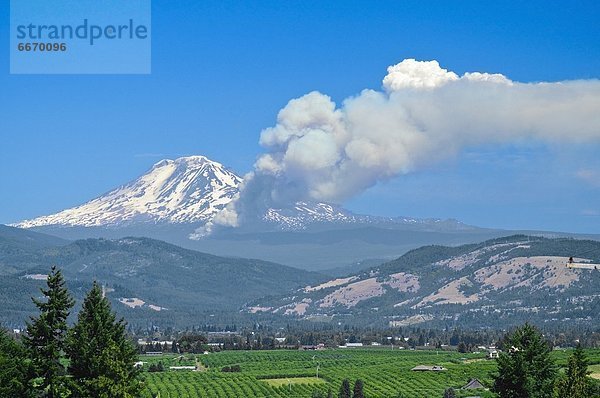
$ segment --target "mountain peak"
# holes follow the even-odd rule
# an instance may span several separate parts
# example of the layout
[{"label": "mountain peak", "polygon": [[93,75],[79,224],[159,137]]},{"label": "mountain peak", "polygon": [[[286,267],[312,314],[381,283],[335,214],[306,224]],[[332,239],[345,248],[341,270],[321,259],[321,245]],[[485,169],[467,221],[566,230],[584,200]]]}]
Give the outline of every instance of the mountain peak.
[{"label": "mountain peak", "polygon": [[237,192],[242,179],[221,164],[213,161],[204,156],[187,156],[173,160],[165,159],[158,162],[143,175],[132,181],[84,204],[55,214],[21,222],[15,226],[27,228],[51,225],[74,226],[110,226],[125,225],[137,222],[152,223],[202,223],[207,221],[226,206]]},{"label": "mountain peak", "polygon": [[158,162],[154,164],[152,168],[159,168],[167,166],[174,164],[180,166],[196,167],[200,167],[204,165],[211,165],[217,167],[225,167],[220,163],[212,160],[202,155],[192,155],[188,156],[185,156],[174,159],[163,159]]},{"label": "mountain peak", "polygon": [[174,162],[177,163],[212,163],[221,165],[220,164],[219,162],[213,161],[202,155],[192,155],[190,156],[186,156],[177,158]]}]

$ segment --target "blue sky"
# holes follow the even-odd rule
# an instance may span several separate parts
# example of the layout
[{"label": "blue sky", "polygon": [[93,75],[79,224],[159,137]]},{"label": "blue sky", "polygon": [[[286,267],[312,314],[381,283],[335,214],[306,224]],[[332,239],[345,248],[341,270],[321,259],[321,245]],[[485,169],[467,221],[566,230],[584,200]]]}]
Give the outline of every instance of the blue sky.
[{"label": "blue sky", "polygon": [[[154,0],[152,6],[152,75],[9,75],[9,10],[7,1],[0,4],[0,85],[0,224],[51,213],[77,205],[140,175],[159,159],[202,153],[244,174],[262,151],[257,141],[261,130],[275,124],[277,112],[291,99],[316,89],[338,102],[367,88],[380,89],[386,67],[407,58],[436,61],[459,74],[471,71],[501,73],[516,81],[529,82],[600,78],[600,6],[597,1],[560,2],[402,1],[358,2],[277,1],[170,2]],[[345,203],[350,209],[372,214],[454,218],[480,226],[600,233],[600,144],[554,146],[536,142],[521,142],[509,145],[468,148],[456,158],[380,184]]]}]

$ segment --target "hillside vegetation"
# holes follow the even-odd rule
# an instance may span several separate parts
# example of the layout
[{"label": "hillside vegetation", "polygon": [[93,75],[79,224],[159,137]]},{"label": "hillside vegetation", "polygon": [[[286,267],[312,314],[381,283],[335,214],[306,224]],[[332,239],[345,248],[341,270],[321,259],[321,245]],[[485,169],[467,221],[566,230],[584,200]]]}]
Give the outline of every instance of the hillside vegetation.
[{"label": "hillside vegetation", "polygon": [[365,323],[383,326],[406,326],[422,324],[433,327],[459,327],[476,328],[480,327],[503,328],[525,322],[598,326],[600,321],[597,316],[600,310],[600,271],[592,269],[571,269],[565,266],[571,255],[579,261],[598,263],[600,259],[600,242],[587,240],[553,239],[517,235],[459,247],[427,246],[411,251],[397,259],[346,277],[333,279],[321,284],[307,286],[283,297],[273,297],[255,301],[247,306],[247,311],[279,314],[295,318],[329,321],[350,316]]},{"label": "hillside vegetation", "polygon": [[[282,294],[309,283],[316,283],[326,279],[322,275],[260,260],[219,257],[181,248],[159,241],[146,238],[125,238],[116,240],[88,239],[51,247],[9,245],[2,251],[6,260],[0,264],[0,316],[7,325],[21,326],[34,309],[29,296],[37,297],[44,277],[53,264],[62,269],[68,284],[77,299],[81,299],[83,294],[95,279],[103,285],[108,298],[113,302],[113,306],[133,324],[145,324],[150,321],[166,324],[181,324],[188,325],[198,320],[199,314],[207,316],[226,313],[235,314],[244,303],[269,294]],[[12,249],[16,254],[8,257]]]}]

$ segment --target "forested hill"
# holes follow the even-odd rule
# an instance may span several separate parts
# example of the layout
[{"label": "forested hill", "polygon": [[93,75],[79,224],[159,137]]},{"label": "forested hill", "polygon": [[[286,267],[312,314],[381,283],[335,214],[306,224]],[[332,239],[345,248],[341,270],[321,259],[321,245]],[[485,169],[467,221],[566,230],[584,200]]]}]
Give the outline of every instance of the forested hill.
[{"label": "forested hill", "polygon": [[400,326],[421,325],[440,327],[447,326],[473,328],[485,327],[502,328],[527,321],[543,324],[562,325],[600,326],[600,271],[592,269],[570,269],[565,265],[571,255],[578,261],[600,263],[600,242],[587,240],[555,239],[517,235],[481,243],[455,247],[427,246],[409,252],[397,259],[344,278],[331,279],[323,284],[305,286],[294,294],[283,297],[258,300],[247,306],[246,311],[279,314],[298,319],[352,319],[363,324]]},{"label": "forested hill", "polygon": [[[106,293],[116,310],[134,323],[160,322],[194,324],[194,317],[200,314],[207,316],[227,312],[236,314],[244,303],[269,294],[282,294],[303,285],[321,282],[325,277],[319,274],[259,260],[219,257],[181,248],[164,242],[145,238],[125,238],[116,240],[94,239],[81,240],[59,246],[38,247],[34,245],[28,248],[7,245],[2,250],[4,260],[0,259],[0,318],[5,323],[13,325],[23,324],[33,307],[29,296],[38,296],[43,276],[47,274],[51,265],[57,265],[62,269],[68,283],[77,296],[82,296],[94,279],[105,285]],[[6,255],[12,250],[19,255]]]}]

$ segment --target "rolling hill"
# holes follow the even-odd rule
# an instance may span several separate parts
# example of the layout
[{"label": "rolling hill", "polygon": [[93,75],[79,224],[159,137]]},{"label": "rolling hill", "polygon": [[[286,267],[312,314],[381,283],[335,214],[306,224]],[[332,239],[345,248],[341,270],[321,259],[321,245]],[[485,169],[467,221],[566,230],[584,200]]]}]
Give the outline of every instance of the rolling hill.
[{"label": "rolling hill", "polygon": [[483,327],[502,328],[527,321],[557,325],[577,323],[589,327],[600,327],[598,315],[600,308],[600,271],[566,268],[568,257],[573,256],[585,262],[600,262],[600,242],[559,238],[553,239],[517,235],[459,247],[427,246],[409,252],[397,259],[342,278],[332,278],[324,283],[308,286],[283,296],[263,298],[246,305],[246,312],[277,314],[294,319],[346,322],[398,327],[416,325],[475,328]]},{"label": "rolling hill", "polygon": [[[83,296],[93,280],[101,282],[114,307],[130,321],[135,324],[153,321],[172,324],[187,318],[188,324],[200,321],[201,316],[219,313],[235,314],[244,303],[268,294],[282,294],[299,286],[324,280],[322,275],[260,260],[220,257],[181,248],[167,243],[146,238],[124,238],[116,240],[96,239],[80,240],[58,246],[24,248],[17,255],[0,264],[0,318],[5,323],[22,325],[33,308],[29,297],[39,295],[38,289],[52,264],[62,269],[69,285],[79,299]],[[10,252],[5,246],[2,253]]]},{"label": "rolling hill", "polygon": [[65,245],[69,242],[63,239],[29,230],[11,227],[0,224],[0,275],[7,275],[36,265],[37,261],[36,256],[32,254],[39,250],[60,246]]},{"label": "rolling hill", "polygon": [[63,270],[69,286],[79,301],[95,279],[101,282],[115,309],[134,326],[154,325],[184,327],[201,323],[271,322],[282,325],[289,322],[315,322],[396,327],[411,326],[481,328],[504,328],[527,321],[559,327],[563,325],[589,327],[600,327],[597,315],[600,309],[600,271],[566,268],[567,259],[573,255],[577,261],[600,263],[600,242],[565,238],[547,238],[517,235],[460,246],[429,245],[413,250],[394,260],[377,265],[366,263],[366,269],[341,277],[333,277],[259,260],[215,256],[186,249],[148,238],[88,239],[68,242],[45,235],[9,227],[0,229],[0,318],[6,326],[22,326],[28,315],[34,311],[30,296],[39,296],[39,288],[51,265],[57,265]]}]

